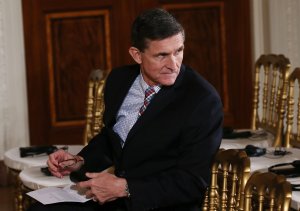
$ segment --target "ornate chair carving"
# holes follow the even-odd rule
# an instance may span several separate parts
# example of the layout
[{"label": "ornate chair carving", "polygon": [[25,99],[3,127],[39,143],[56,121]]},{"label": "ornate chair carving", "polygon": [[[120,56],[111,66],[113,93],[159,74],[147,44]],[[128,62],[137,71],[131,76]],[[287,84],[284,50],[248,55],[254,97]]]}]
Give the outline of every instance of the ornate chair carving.
[{"label": "ornate chair carving", "polygon": [[[287,147],[291,147],[291,146],[295,147],[300,148],[300,68],[295,68],[295,70],[293,71],[289,77],[288,95],[287,106],[286,124],[287,126],[284,141],[284,146]],[[298,83],[298,87],[295,87],[296,83]]]},{"label": "ornate chair carving", "polygon": [[[104,110],[104,104],[103,100],[104,96],[103,89],[104,91],[105,78],[102,70],[97,69],[92,71],[89,78],[88,84],[87,107],[86,126],[84,138],[84,144],[87,144],[90,139],[100,132],[103,126],[102,118]],[[36,167],[30,167],[22,170],[19,176],[21,181],[23,185],[23,192],[27,192],[31,190],[35,190],[40,188],[53,186],[58,187],[63,187],[71,183],[70,179],[67,177],[60,179],[52,176],[48,176],[44,175],[41,171],[41,166]],[[23,208],[28,207],[32,200],[27,197],[24,197]],[[72,154],[76,154],[82,149],[83,145],[81,145],[80,150],[71,151]],[[43,165],[45,166],[47,157]]]},{"label": "ornate chair carving", "polygon": [[285,113],[285,106],[287,95],[288,80],[290,68],[290,61],[285,56],[281,55],[270,54],[268,55],[261,55],[255,64],[253,105],[252,124],[251,126],[254,131],[261,128],[271,133],[275,136],[273,146],[282,146],[283,121]]},{"label": "ornate chair carving", "polygon": [[244,197],[244,188],[249,177],[250,171],[250,160],[246,153],[243,151],[235,149],[227,149],[229,150],[220,149],[216,155],[212,167],[212,173],[211,184],[207,192],[204,202],[203,206],[203,210],[215,211],[218,210],[242,210],[244,205],[243,201]]},{"label": "ornate chair carving", "polygon": [[100,132],[103,126],[102,117],[103,117],[104,109],[104,95],[103,90],[105,82],[105,79],[103,75],[103,71],[99,69],[95,69],[97,70],[92,71],[89,78],[88,86],[87,107],[86,122],[86,126],[84,140],[84,144],[87,144],[94,136]]},{"label": "ornate chair carving", "polygon": [[250,177],[246,185],[245,190],[245,198],[244,203],[245,201],[244,211],[261,211],[268,210],[273,211],[271,210],[282,211],[288,211],[290,207],[292,192],[290,183],[286,181],[285,177],[281,175],[277,175],[271,172],[266,172],[262,173],[258,172],[254,172]]}]

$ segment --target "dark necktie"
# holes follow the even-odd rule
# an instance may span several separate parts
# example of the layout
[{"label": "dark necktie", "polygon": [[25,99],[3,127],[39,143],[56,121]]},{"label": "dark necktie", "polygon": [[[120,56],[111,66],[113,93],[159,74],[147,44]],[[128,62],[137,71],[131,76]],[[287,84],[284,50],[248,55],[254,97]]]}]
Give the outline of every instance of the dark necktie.
[{"label": "dark necktie", "polygon": [[149,104],[151,100],[154,96],[155,95],[155,91],[153,86],[151,87],[152,86],[148,87],[145,91],[145,96],[143,105],[140,109],[138,115],[139,118],[144,112]]}]

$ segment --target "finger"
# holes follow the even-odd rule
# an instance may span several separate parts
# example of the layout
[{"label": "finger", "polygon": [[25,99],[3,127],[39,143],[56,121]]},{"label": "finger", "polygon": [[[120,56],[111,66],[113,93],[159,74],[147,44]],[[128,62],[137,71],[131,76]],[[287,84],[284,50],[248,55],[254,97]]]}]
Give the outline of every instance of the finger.
[{"label": "finger", "polygon": [[56,176],[57,177],[61,178],[64,176],[62,175],[66,175],[69,173],[67,172],[60,172],[60,169],[56,167],[58,166],[53,165],[53,164],[49,159],[47,162],[48,168],[52,175]]},{"label": "finger", "polygon": [[95,178],[101,175],[101,173],[92,173],[88,172],[87,171],[86,176],[90,178]]},{"label": "finger", "polygon": [[55,177],[61,178],[66,175],[69,175],[70,173],[71,172],[67,170],[66,172],[66,170],[62,171],[61,170],[56,168],[52,168],[48,167],[48,168],[52,175],[57,176]]},{"label": "finger", "polygon": [[57,159],[49,156],[47,163],[48,163],[53,166],[57,167],[59,163]]},{"label": "finger", "polygon": [[60,172],[56,172],[50,171],[52,175],[58,177],[58,178],[62,178],[63,176]]},{"label": "finger", "polygon": [[113,201],[117,199],[116,197],[112,198],[111,198],[106,201],[109,202]]},{"label": "finger", "polygon": [[57,166],[58,165],[59,157],[60,157],[58,152],[53,152],[55,153],[50,154],[48,158],[48,162],[49,160],[53,165]]},{"label": "finger", "polygon": [[88,181],[78,182],[77,185],[81,188],[85,188],[90,189],[91,185],[89,179]]},{"label": "finger", "polygon": [[91,198],[95,195],[89,190],[85,192],[86,199],[87,198]]},{"label": "finger", "polygon": [[50,171],[50,169],[52,169],[54,169],[52,170],[56,169],[56,168],[48,159],[46,163]]},{"label": "finger", "polygon": [[69,170],[62,170],[58,172],[60,173],[60,174],[64,176],[69,175],[71,171]]},{"label": "finger", "polygon": [[69,167],[68,164],[64,164],[63,162],[61,163],[59,163],[58,166],[60,169],[65,169]]},{"label": "finger", "polygon": [[91,199],[95,202],[99,201],[98,200],[96,196],[95,196]]},{"label": "finger", "polygon": [[58,170],[59,169],[48,160],[47,163],[47,165],[50,171],[52,171],[57,172]]},{"label": "finger", "polygon": [[47,163],[48,167],[54,171],[58,171],[59,164],[59,160],[63,160],[63,158],[60,154],[62,153],[53,152],[55,153],[50,154],[48,158]]}]

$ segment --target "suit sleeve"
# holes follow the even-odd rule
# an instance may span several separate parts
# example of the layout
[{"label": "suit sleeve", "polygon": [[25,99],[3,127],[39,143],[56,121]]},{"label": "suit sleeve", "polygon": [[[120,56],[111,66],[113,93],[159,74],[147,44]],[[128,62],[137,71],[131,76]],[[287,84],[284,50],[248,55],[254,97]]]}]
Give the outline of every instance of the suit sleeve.
[{"label": "suit sleeve", "polygon": [[136,211],[145,210],[149,210],[157,208],[172,206],[176,206],[176,204],[193,204],[202,202],[206,188],[210,181],[210,168],[212,159],[220,145],[222,134],[223,115],[221,102],[218,96],[212,94],[204,97],[196,108],[191,112],[181,133],[178,157],[176,167],[167,170],[163,172],[140,179],[127,179],[130,192],[132,197],[126,202],[130,206],[130,210]]},{"label": "suit sleeve", "polygon": [[[84,158],[85,162],[85,168],[91,172],[98,172],[103,170],[112,165],[113,165],[112,152],[111,146],[110,139],[111,138],[109,134],[111,134],[110,129],[107,128],[106,116],[109,111],[109,109],[104,109],[103,121],[105,125],[101,130],[101,132],[94,137],[93,138],[88,144],[88,145],[84,147],[78,155],[82,156]],[[108,75],[104,89],[104,94],[105,108],[110,107],[111,107],[111,105],[107,105],[107,96],[109,96],[107,87],[114,87],[111,85],[111,75],[113,75],[114,71],[112,69],[111,74],[110,74]],[[112,92],[115,90],[111,91]]]},{"label": "suit sleeve", "polygon": [[85,161],[85,168],[90,172],[99,172],[113,165],[111,152],[111,148],[108,137],[107,133],[107,129],[108,128],[104,127],[99,134],[94,137],[89,143],[89,144],[82,149],[78,154],[79,155],[83,157]]}]

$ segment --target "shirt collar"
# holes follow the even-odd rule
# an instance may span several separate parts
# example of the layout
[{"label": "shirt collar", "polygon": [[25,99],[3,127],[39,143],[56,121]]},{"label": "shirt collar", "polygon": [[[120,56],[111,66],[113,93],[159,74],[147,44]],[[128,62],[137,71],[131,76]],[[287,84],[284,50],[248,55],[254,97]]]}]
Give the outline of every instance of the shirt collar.
[{"label": "shirt collar", "polygon": [[[141,73],[141,71],[139,75],[138,74],[139,80],[138,78],[139,82],[139,83],[142,88],[143,92],[145,92],[145,91],[149,86],[145,81]],[[159,93],[157,92],[161,89],[161,85],[157,85],[153,86],[153,87],[155,91],[155,93]]]}]

